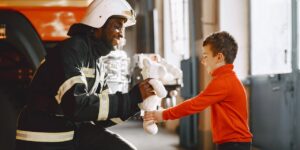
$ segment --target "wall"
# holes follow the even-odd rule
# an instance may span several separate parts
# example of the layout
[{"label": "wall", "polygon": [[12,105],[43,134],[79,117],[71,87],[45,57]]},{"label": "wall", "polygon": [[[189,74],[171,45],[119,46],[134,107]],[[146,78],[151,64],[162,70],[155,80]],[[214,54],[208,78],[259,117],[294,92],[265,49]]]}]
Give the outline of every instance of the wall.
[{"label": "wall", "polygon": [[237,74],[240,79],[245,79],[247,76],[249,72],[249,24],[248,5],[249,1],[247,0],[220,0],[219,11],[219,29],[221,30],[228,31],[234,37],[237,42],[239,47],[238,52],[236,59],[234,63],[235,67],[235,70]]}]

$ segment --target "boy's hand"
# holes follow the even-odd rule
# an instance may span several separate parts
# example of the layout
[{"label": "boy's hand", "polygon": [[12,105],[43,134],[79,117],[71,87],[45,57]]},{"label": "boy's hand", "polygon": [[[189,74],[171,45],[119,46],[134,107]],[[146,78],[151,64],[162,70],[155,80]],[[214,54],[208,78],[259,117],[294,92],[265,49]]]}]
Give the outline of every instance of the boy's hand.
[{"label": "boy's hand", "polygon": [[149,78],[145,80],[144,80],[139,83],[139,87],[141,94],[143,100],[144,100],[150,96],[152,95],[156,95],[155,94],[153,87],[148,83],[150,79]]},{"label": "boy's hand", "polygon": [[146,111],[144,115],[144,121],[148,121],[161,122],[163,121],[163,117],[162,114],[163,110],[160,110],[156,111]]}]

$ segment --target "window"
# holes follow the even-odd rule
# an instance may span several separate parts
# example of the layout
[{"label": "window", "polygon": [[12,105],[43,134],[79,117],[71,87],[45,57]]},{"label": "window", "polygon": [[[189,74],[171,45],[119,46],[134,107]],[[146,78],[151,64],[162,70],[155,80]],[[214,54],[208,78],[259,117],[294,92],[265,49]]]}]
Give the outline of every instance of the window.
[{"label": "window", "polygon": [[187,59],[190,57],[189,38],[189,22],[188,18],[189,18],[188,4],[188,0],[164,0],[164,56],[167,61],[174,65],[179,66],[179,62],[180,62],[182,58]]},{"label": "window", "polygon": [[188,29],[188,1],[186,0],[171,0],[169,1],[170,7],[170,22],[171,22],[170,26],[171,32],[170,31],[171,36],[172,48],[175,53],[183,55],[189,52],[189,51],[184,50],[187,49],[189,47],[188,38],[189,34]]},{"label": "window", "polygon": [[220,26],[220,30],[223,31],[227,31],[234,37],[238,44],[238,52],[236,58],[234,62],[235,70],[237,74],[240,79],[246,79],[248,75],[249,71],[249,28],[248,23],[249,21],[247,11],[248,13],[248,2],[243,0],[222,0],[224,1],[220,1],[219,20]]},{"label": "window", "polygon": [[297,34],[298,44],[297,42],[298,46],[298,68],[300,71],[300,17],[299,19],[300,15],[300,1],[298,1],[297,10]]},{"label": "window", "polygon": [[291,27],[291,0],[251,0],[251,9],[250,11],[251,19],[251,71],[252,75],[271,74],[288,73],[292,71],[291,64]]}]

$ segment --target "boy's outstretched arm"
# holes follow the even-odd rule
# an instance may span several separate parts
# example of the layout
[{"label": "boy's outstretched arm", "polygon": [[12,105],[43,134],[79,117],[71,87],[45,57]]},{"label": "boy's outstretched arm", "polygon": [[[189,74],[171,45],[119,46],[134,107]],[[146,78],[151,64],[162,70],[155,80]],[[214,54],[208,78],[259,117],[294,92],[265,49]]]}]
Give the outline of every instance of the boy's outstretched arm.
[{"label": "boy's outstretched arm", "polygon": [[171,120],[180,118],[189,115],[197,113],[203,110],[209,106],[213,104],[217,103],[225,99],[226,96],[228,96],[228,92],[232,89],[226,81],[216,80],[212,80],[205,90],[203,92],[196,96],[188,100],[187,100],[180,104],[174,107],[165,110],[161,113],[162,115],[162,119],[165,120]]}]

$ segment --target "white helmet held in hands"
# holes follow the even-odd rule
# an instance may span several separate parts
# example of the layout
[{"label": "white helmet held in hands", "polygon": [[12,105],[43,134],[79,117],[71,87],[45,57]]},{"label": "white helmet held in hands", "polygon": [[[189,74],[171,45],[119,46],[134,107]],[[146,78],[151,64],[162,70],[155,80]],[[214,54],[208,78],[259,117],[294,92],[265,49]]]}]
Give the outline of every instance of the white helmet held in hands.
[{"label": "white helmet held in hands", "polygon": [[81,21],[81,23],[82,23],[95,28],[99,28],[103,26],[110,16],[121,16],[127,18],[127,20],[125,24],[125,28],[126,27],[136,24],[135,14],[134,10],[131,7],[126,0],[94,0],[89,6],[85,15]]}]

